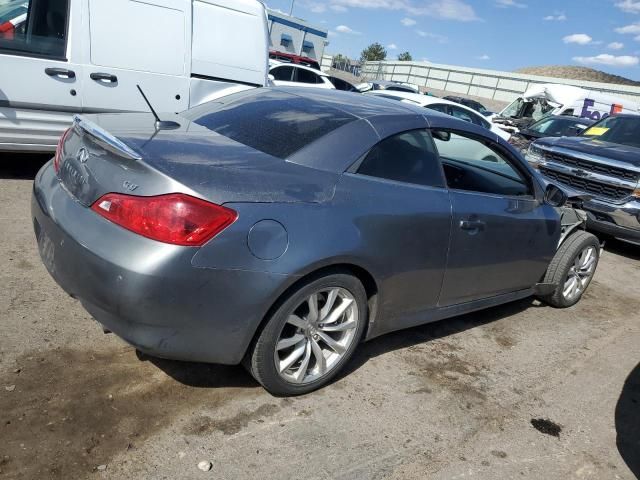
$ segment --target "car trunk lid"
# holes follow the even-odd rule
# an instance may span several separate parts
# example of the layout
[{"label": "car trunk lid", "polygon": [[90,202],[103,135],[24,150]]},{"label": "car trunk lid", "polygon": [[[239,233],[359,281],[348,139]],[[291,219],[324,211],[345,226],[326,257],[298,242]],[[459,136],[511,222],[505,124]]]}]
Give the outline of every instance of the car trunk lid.
[{"label": "car trunk lid", "polygon": [[153,116],[146,114],[103,114],[86,117],[77,116],[61,147],[58,177],[68,192],[84,205],[89,206],[104,194],[112,192],[149,196],[175,192],[181,192],[201,197],[218,204],[233,202],[309,202],[322,203],[332,198],[338,175],[291,163],[258,151],[175,115],[170,118],[181,125],[175,130],[155,130]]}]

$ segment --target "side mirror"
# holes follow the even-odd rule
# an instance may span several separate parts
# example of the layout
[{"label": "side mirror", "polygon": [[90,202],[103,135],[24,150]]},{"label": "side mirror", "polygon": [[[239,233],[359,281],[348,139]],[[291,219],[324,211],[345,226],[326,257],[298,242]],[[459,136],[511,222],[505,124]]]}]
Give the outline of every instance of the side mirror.
[{"label": "side mirror", "polygon": [[549,183],[545,191],[544,199],[545,203],[553,207],[560,207],[564,206],[567,202],[568,196],[562,189],[557,186]]},{"label": "side mirror", "polygon": [[437,139],[441,141],[446,142],[450,141],[451,137],[451,133],[446,131],[434,130],[432,132],[432,136]]}]

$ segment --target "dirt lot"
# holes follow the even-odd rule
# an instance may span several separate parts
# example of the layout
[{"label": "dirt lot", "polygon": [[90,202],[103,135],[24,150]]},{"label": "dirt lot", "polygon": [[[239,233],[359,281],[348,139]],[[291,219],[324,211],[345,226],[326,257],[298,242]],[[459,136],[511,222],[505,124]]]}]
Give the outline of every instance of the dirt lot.
[{"label": "dirt lot", "polygon": [[[475,479],[631,479],[640,474],[640,249],[615,242],[609,243],[589,292],[578,306],[561,312],[529,300],[390,335],[361,346],[346,375],[324,390],[301,398],[281,399],[269,396],[240,368],[163,361],[141,356],[113,335],[106,335],[76,301],[66,296],[53,282],[39,261],[31,226],[29,207],[32,178],[43,159],[22,157],[0,159],[0,478],[51,479],[112,478],[139,479],[213,478],[218,479]],[[213,462],[212,471],[204,473],[196,468],[201,459]]]}]

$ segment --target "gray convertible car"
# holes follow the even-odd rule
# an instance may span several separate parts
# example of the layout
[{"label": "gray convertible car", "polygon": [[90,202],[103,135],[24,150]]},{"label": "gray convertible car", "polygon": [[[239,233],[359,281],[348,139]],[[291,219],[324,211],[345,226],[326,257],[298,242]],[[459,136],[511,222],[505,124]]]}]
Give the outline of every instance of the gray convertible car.
[{"label": "gray convertible car", "polygon": [[593,276],[599,257],[599,241],[584,231],[582,211],[564,205],[568,198],[561,189],[545,183],[511,146],[484,129],[452,117],[394,101],[333,91],[261,88],[235,94],[157,122],[145,113],[78,117],[61,139],[54,159],[43,167],[35,179],[32,207],[33,221],[41,258],[54,279],[102,325],[142,351],[159,357],[227,364],[243,363],[266,389],[276,395],[297,395],[322,387],[338,373],[361,342],[389,332],[536,295],[558,308],[577,303]]}]

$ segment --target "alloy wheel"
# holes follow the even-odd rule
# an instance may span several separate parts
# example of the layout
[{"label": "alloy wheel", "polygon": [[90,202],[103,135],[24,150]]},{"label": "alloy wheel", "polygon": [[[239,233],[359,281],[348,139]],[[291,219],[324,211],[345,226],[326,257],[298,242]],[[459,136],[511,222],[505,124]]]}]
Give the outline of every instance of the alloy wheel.
[{"label": "alloy wheel", "polygon": [[313,382],[325,376],[337,366],[349,350],[355,338],[360,319],[357,303],[353,295],[345,288],[333,287],[320,290],[310,295],[294,309],[288,317],[277,340],[274,355],[276,370],[286,382],[302,385]]},{"label": "alloy wheel", "polygon": [[573,264],[570,268],[565,282],[563,288],[563,297],[568,301],[572,301],[583,293],[590,281],[594,273],[597,259],[596,255],[596,250],[594,246],[588,246],[579,253],[576,257]]}]

